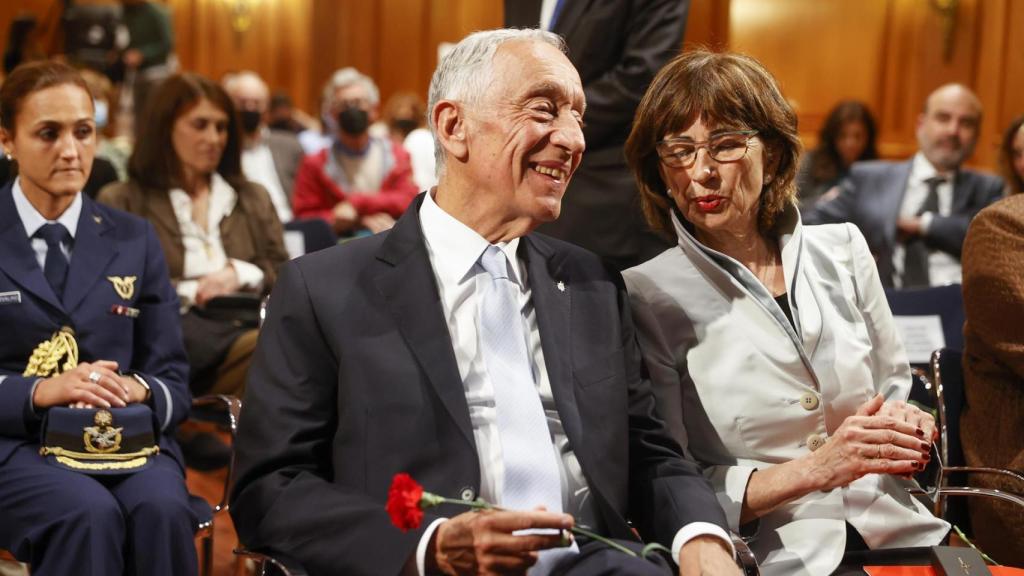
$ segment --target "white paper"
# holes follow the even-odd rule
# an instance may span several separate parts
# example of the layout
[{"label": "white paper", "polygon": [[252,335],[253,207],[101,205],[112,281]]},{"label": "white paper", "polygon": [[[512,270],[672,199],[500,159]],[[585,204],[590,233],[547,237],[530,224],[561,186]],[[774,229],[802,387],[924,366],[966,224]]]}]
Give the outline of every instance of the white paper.
[{"label": "white paper", "polygon": [[930,360],[932,352],[945,347],[944,333],[942,327],[940,315],[919,315],[915,316],[894,316],[896,328],[900,335],[907,353],[909,362],[913,364],[927,364]]}]

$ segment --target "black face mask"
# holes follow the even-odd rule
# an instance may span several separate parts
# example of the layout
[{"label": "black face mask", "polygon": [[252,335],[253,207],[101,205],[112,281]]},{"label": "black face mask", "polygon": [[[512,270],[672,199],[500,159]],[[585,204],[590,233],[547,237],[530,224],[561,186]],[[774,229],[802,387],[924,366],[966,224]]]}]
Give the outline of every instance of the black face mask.
[{"label": "black face mask", "polygon": [[402,133],[407,135],[419,126],[416,119],[410,118],[399,118],[392,121],[393,122],[394,127]]},{"label": "black face mask", "polygon": [[258,111],[252,110],[241,110],[239,115],[242,129],[247,134],[255,133],[259,129],[262,118],[262,114]]},{"label": "black face mask", "polygon": [[359,136],[367,131],[369,123],[369,116],[366,111],[357,107],[351,106],[343,109],[338,115],[338,120],[341,130],[347,134],[353,136]]}]

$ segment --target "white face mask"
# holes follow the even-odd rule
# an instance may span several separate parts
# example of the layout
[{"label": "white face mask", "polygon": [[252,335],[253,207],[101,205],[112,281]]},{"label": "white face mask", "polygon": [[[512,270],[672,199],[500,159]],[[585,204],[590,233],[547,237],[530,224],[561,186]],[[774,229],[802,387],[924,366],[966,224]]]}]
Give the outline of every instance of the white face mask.
[{"label": "white face mask", "polygon": [[107,101],[97,100],[94,103],[95,116],[94,116],[97,129],[102,129],[106,127],[109,121],[109,109]]}]

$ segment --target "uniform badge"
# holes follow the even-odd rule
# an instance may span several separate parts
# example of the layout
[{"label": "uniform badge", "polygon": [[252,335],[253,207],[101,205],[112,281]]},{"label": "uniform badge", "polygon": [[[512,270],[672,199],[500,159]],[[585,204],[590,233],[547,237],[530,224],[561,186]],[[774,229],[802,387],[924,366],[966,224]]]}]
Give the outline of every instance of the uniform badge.
[{"label": "uniform badge", "polygon": [[130,300],[134,293],[134,284],[137,278],[136,276],[125,276],[121,277],[115,276],[108,276],[107,278],[112,284],[118,296],[125,300]]},{"label": "uniform badge", "polygon": [[119,451],[121,444],[123,427],[113,427],[113,415],[109,411],[100,409],[96,413],[94,419],[95,426],[89,426],[83,427],[83,440],[86,451],[90,453],[103,454]]}]

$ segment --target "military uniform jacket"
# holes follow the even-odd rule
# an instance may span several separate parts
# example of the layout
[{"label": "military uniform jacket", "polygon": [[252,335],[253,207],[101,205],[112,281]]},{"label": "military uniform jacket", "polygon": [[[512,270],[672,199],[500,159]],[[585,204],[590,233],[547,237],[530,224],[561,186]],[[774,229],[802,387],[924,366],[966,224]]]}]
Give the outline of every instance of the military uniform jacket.
[{"label": "military uniform jacket", "polygon": [[[162,430],[161,450],[182,462],[179,451],[170,431],[186,417],[191,400],[187,386],[188,366],[182,342],[177,297],[168,279],[167,266],[153,227],[143,219],[98,204],[85,196],[74,242],[63,300],[59,300],[42,272],[16,209],[10,183],[0,189],[0,377],[0,466],[23,443],[37,443],[42,413],[33,409],[30,396],[37,377],[21,376],[35,347],[65,325],[74,329],[79,348],[79,361],[115,360],[122,371],[138,372],[152,388],[152,406]],[[120,294],[111,278],[117,278],[122,287]]]}]

